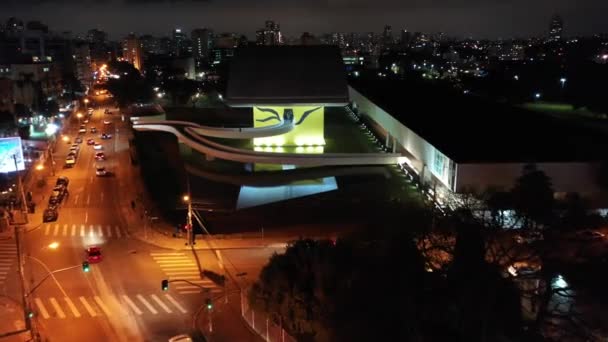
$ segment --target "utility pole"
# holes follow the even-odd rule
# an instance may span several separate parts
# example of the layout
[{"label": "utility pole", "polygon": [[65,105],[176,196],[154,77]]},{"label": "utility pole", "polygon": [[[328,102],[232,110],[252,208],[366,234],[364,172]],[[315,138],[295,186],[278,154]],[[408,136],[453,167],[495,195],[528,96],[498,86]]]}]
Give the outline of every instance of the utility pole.
[{"label": "utility pole", "polygon": [[25,329],[30,331],[31,336],[34,341],[38,341],[38,335],[33,325],[29,314],[31,311],[31,306],[26,290],[23,262],[23,258],[21,246],[20,225],[27,224],[28,222],[26,207],[26,198],[18,166],[17,155],[13,155],[13,158],[15,165],[18,187],[21,195],[21,212],[25,220],[25,222],[19,224],[15,224],[14,227],[18,264],[18,270],[22,295],[22,303],[24,315]]}]

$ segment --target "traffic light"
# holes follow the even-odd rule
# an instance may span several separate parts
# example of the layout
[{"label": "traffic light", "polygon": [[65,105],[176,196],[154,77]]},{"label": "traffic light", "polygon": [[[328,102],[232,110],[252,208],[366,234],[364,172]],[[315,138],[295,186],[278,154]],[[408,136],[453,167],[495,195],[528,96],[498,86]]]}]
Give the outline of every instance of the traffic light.
[{"label": "traffic light", "polygon": [[206,306],[208,310],[211,310],[213,308],[213,304],[211,298],[207,298],[206,301]]},{"label": "traffic light", "polygon": [[82,268],[84,272],[89,272],[90,268],[89,267],[89,263],[86,261],[85,260],[82,264]]},{"label": "traffic light", "polygon": [[162,291],[168,291],[169,287],[169,281],[166,279],[165,279],[161,281],[161,287]]}]

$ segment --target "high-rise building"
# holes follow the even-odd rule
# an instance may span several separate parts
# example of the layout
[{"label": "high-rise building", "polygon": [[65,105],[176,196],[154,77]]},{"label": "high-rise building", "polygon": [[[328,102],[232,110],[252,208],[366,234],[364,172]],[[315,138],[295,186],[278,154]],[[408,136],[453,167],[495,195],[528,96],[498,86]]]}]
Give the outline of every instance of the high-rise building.
[{"label": "high-rise building", "polygon": [[125,39],[123,43],[123,58],[128,62],[132,64],[137,69],[141,71],[143,66],[142,62],[143,62],[141,45],[140,41],[135,34],[131,33]]},{"label": "high-rise building", "polygon": [[279,45],[283,43],[283,37],[280,31],[280,26],[273,21],[267,20],[263,29],[256,31],[256,45]]},{"label": "high-rise building", "polygon": [[210,56],[210,52],[212,48],[213,42],[213,33],[210,29],[204,28],[200,28],[198,29],[194,29],[191,33],[191,37],[193,48],[193,54],[195,61],[197,67],[200,67],[204,61],[208,61]]},{"label": "high-rise building", "polygon": [[142,49],[145,54],[160,54],[162,50],[161,47],[160,39],[151,35],[144,35],[140,37],[140,40],[142,48]]},{"label": "high-rise building", "polygon": [[183,32],[181,28],[177,28],[175,29],[174,29],[172,34],[174,47],[174,52],[172,53],[176,56],[181,56],[188,52],[188,42],[187,35]]},{"label": "high-rise building", "polygon": [[76,70],[76,77],[83,85],[88,86],[92,86],[92,69],[90,49],[88,43],[81,42],[81,43],[74,45],[74,54]]},{"label": "high-rise building", "polygon": [[412,39],[412,33],[405,29],[402,29],[401,32],[400,44],[404,47],[406,47],[411,43]]},{"label": "high-rise building", "polygon": [[392,32],[392,28],[390,25],[386,25],[384,28],[383,33],[382,40],[383,38],[383,45],[386,47],[390,46],[394,44],[394,40]]},{"label": "high-rise building", "polygon": [[549,30],[549,35],[548,40],[554,42],[560,41],[562,39],[563,31],[563,22],[562,18],[558,15],[554,15],[551,19]]}]

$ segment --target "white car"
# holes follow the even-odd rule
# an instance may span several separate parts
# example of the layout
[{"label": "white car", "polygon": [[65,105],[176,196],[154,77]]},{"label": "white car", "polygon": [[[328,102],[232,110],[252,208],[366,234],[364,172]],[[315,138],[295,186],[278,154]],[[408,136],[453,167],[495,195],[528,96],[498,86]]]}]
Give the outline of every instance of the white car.
[{"label": "white car", "polygon": [[94,149],[97,150],[103,150],[103,146],[101,144],[97,143],[94,144]]},{"label": "white car", "polygon": [[88,133],[87,132],[86,128],[80,128],[78,132],[84,134]]},{"label": "white car", "polygon": [[96,176],[104,176],[108,173],[107,172],[105,168],[106,167],[101,166],[97,166],[96,169]]},{"label": "white car", "polygon": [[102,122],[106,125],[112,124],[111,123],[111,121],[107,120],[105,120]]},{"label": "white car", "polygon": [[191,337],[190,336],[185,334],[180,334],[182,335],[177,335],[172,337],[167,341],[171,342],[191,342],[193,341]]}]

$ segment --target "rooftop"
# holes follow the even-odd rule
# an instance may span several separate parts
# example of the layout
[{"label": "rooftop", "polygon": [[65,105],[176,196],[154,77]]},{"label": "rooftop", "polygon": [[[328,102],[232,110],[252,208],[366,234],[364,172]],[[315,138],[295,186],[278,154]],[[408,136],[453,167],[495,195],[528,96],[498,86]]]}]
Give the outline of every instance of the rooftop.
[{"label": "rooftop", "polygon": [[258,46],[238,48],[231,63],[227,87],[226,102],[232,106],[303,104],[343,105],[348,103],[348,93],[344,65],[338,48],[333,46]]},{"label": "rooftop", "polygon": [[351,80],[351,86],[423,138],[451,159],[459,163],[488,162],[581,162],[601,160],[608,146],[606,136],[596,131],[578,125],[575,120],[567,120],[555,118],[521,108],[489,102],[476,97],[460,95],[454,91],[425,83],[419,83],[391,80]]}]

